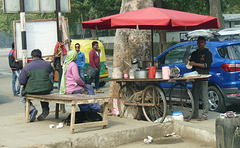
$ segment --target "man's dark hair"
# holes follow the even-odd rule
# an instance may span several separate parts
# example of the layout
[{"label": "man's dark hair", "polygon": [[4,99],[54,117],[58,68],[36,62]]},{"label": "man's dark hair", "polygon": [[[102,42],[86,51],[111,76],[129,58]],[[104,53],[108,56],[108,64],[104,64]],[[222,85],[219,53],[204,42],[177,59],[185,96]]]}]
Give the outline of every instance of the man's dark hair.
[{"label": "man's dark hair", "polygon": [[42,58],[42,54],[40,50],[38,49],[34,49],[31,53],[32,58],[33,57]]},{"label": "man's dark hair", "polygon": [[12,49],[14,49],[14,41],[12,44]]},{"label": "man's dark hair", "polygon": [[99,44],[98,43],[97,41],[93,41],[92,44],[92,48],[95,44]]},{"label": "man's dark hair", "polygon": [[202,40],[205,42],[206,42],[206,38],[202,36],[199,36],[197,40],[197,41]]},{"label": "man's dark hair", "polygon": [[76,45],[79,45],[80,48],[80,44],[78,43],[76,43],[75,46],[76,48]]}]

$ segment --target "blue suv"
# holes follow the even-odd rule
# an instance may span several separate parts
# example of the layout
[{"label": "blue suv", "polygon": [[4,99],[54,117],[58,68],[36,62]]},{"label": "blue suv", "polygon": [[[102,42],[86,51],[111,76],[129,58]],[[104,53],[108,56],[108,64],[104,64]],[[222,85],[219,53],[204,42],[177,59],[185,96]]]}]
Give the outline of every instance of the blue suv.
[{"label": "blue suv", "polygon": [[[207,44],[204,46],[211,51],[212,55],[213,61],[211,65],[210,74],[212,75],[209,80],[208,94],[209,104],[209,110],[213,111],[222,112],[226,112],[226,107],[235,103],[240,103],[240,39],[230,39],[222,41],[207,41]],[[180,70],[180,75],[192,71],[191,69],[187,69],[185,64],[185,60],[190,58],[192,52],[198,48],[196,41],[185,42],[179,43],[171,47],[154,59],[158,62],[158,68],[161,69],[161,67],[166,66],[172,67],[177,66]],[[166,93],[173,84],[165,83],[161,85]],[[192,85],[190,83],[186,85],[191,89]]]}]

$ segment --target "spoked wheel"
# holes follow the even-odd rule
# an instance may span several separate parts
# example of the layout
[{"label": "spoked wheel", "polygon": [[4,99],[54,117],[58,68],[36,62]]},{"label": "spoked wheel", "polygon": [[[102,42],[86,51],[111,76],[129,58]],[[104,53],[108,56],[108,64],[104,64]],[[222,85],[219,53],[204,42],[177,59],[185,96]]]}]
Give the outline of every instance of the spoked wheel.
[{"label": "spoked wheel", "polygon": [[183,115],[184,119],[184,121],[190,121],[193,115],[194,109],[194,102],[192,94],[190,90],[185,85],[181,83],[176,83],[171,89],[169,95],[169,102],[168,102],[171,113],[174,111],[181,111]]},{"label": "spoked wheel", "polygon": [[135,92],[133,88],[131,86],[127,85],[123,85],[119,90],[117,102],[119,111],[121,117],[131,118],[135,119],[137,115],[138,111],[138,107],[136,106],[125,105],[125,103],[135,103],[134,96],[134,92]]},{"label": "spoked wheel", "polygon": [[148,121],[153,122],[161,117],[160,122],[163,122],[166,116],[166,109],[167,105],[164,93],[163,92],[158,86],[150,85],[143,90],[142,97],[142,103],[144,103],[144,106],[142,106],[142,109],[145,117]]}]

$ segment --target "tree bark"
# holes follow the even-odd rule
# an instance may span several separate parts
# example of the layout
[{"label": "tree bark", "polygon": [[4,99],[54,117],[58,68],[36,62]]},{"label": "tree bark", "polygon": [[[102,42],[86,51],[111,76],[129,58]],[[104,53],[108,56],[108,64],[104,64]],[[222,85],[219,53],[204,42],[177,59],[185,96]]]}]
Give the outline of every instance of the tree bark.
[{"label": "tree bark", "polygon": [[219,0],[209,0],[210,10],[210,16],[217,17],[217,18],[219,22],[221,27],[218,29],[224,29],[225,27],[223,18],[222,14],[221,5],[221,1]]},{"label": "tree bark", "polygon": [[[98,40],[98,37],[96,33],[96,30],[92,29],[91,28],[91,33],[93,41],[94,40]],[[89,19],[90,20],[92,20],[92,16],[90,14]]]},{"label": "tree bark", "polygon": [[[159,51],[158,54],[159,54],[166,50],[167,48],[167,43],[166,34],[166,30],[160,30],[158,31],[159,37],[159,45],[158,43],[159,47]],[[155,1],[155,3],[156,7],[161,8],[162,8],[162,0],[159,0]]]},{"label": "tree bark", "polygon": [[[123,69],[121,70],[129,71],[130,68],[124,63],[124,59],[126,62],[131,63],[131,60],[135,58],[139,58],[143,61],[151,61],[151,34],[150,30],[125,29],[117,29],[115,37],[114,47],[113,62],[113,68],[116,67],[120,67]],[[153,1],[151,0],[122,0],[121,8],[120,13],[136,10],[153,6]],[[113,98],[116,98],[118,93],[119,87],[119,85],[114,82],[111,82],[110,87],[109,95]],[[111,74],[114,75],[114,73]]]}]

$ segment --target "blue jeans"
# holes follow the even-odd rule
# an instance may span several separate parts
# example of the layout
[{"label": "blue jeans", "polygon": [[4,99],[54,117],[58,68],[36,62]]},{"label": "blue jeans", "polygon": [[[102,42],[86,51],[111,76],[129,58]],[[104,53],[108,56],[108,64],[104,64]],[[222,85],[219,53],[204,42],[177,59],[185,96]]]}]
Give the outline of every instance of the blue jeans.
[{"label": "blue jeans", "polygon": [[[21,71],[19,70],[14,70],[12,73],[12,88],[13,94],[20,94],[20,86],[21,88],[19,81],[19,76]],[[16,87],[16,82],[18,79],[17,90]]]},{"label": "blue jeans", "polygon": [[85,83],[84,71],[84,67],[78,67],[79,75],[80,77],[83,81]]},{"label": "blue jeans", "polygon": [[[80,111],[86,111],[84,112],[92,111],[96,112],[100,110],[101,110],[101,108],[99,104],[100,103],[94,103],[90,104],[80,104],[78,105],[80,109]],[[88,89],[90,90],[87,90],[89,95],[91,94],[94,95],[94,93],[93,89],[91,85],[86,84],[86,89]],[[77,91],[72,92],[72,94],[81,94],[83,93],[79,90],[75,90]]]},{"label": "blue jeans", "polygon": [[[48,102],[44,102],[40,101],[41,106],[42,108],[42,112],[49,111],[50,110],[49,105],[49,103]],[[25,97],[20,94],[20,100],[24,105],[26,108],[26,99],[24,98]],[[30,100],[30,112],[35,109],[36,109],[32,102]]]},{"label": "blue jeans", "polygon": [[[20,92],[20,100],[24,105],[26,108],[26,100],[21,94]],[[31,101],[30,102],[30,112],[35,109],[36,109],[34,105],[33,105]]]}]

